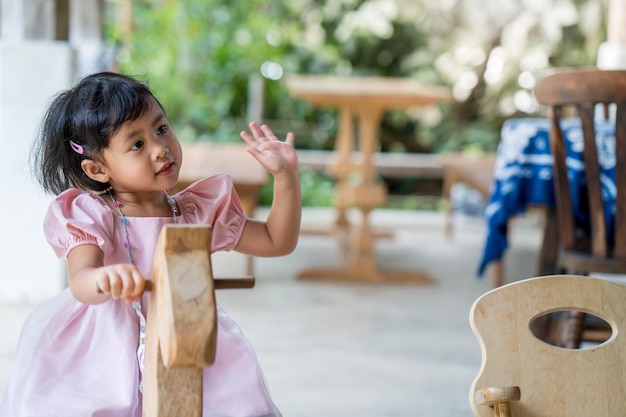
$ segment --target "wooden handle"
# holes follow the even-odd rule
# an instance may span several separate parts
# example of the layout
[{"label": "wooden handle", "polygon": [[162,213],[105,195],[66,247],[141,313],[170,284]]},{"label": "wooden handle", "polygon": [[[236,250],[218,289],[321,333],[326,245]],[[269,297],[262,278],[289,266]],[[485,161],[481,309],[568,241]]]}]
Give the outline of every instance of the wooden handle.
[{"label": "wooden handle", "polygon": [[214,281],[215,289],[236,289],[253,288],[255,285],[255,278],[252,276],[245,276],[247,277],[233,278],[215,278]]},{"label": "wooden handle", "polygon": [[[215,278],[214,283],[215,289],[236,289],[253,288],[255,284],[255,278],[252,276],[245,276],[247,277],[233,278]],[[153,287],[153,281],[147,280],[144,287],[144,291],[152,291]]]},{"label": "wooden handle", "polygon": [[515,386],[509,387],[488,387],[480,389],[475,392],[475,401],[477,405],[481,405],[494,406],[495,404],[508,403],[515,401],[519,401],[521,397],[521,391],[519,387]]}]

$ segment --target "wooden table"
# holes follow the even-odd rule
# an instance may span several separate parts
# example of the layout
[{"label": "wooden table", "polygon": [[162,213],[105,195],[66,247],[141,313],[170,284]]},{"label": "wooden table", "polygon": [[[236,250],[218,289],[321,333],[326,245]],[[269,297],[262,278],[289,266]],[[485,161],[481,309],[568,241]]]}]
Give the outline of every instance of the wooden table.
[{"label": "wooden table", "polygon": [[[486,212],[486,236],[482,255],[478,268],[478,275],[482,277],[488,266],[493,266],[493,286],[497,287],[505,283],[503,259],[508,245],[508,223],[517,216],[531,209],[540,209],[545,211],[544,235],[539,254],[537,275],[547,275],[558,273],[557,266],[559,242],[555,208],[555,195],[553,177],[553,159],[550,146],[550,135],[551,124],[548,118],[510,118],[502,126],[489,202]],[[574,194],[573,207],[585,207],[579,203],[584,193],[584,161],[580,144],[581,134],[580,119],[572,118],[561,121],[565,144],[568,151],[568,167],[571,189]],[[602,154],[598,156],[604,163],[602,168],[605,179],[604,201],[606,217],[611,218],[615,208],[615,159],[613,154],[615,147],[614,124],[598,122],[595,128],[601,133],[598,137],[598,148]],[[584,225],[588,214],[580,211],[577,219]]]},{"label": "wooden table", "polygon": [[[218,173],[225,173],[231,176],[235,188],[241,201],[243,210],[248,217],[252,217],[257,206],[260,189],[268,182],[268,173],[253,156],[246,151],[247,145],[243,143],[186,142],[181,144],[183,152],[183,161],[177,186],[169,192],[173,193],[183,189],[196,181]],[[246,274],[253,275],[253,258],[248,255],[246,265]]]},{"label": "wooden table", "polygon": [[[374,245],[375,235],[370,226],[368,217],[372,209],[382,206],[386,200],[387,191],[384,185],[378,182],[373,157],[377,149],[379,124],[386,110],[428,106],[437,102],[453,100],[448,89],[436,86],[424,85],[407,78],[371,77],[297,76],[289,76],[285,82],[288,91],[294,96],[308,101],[312,106],[337,108],[340,114],[339,129],[335,144],[335,155],[327,168],[337,181],[334,206],[338,212],[334,227],[340,233],[351,230],[347,246],[348,264],[344,269],[311,269],[299,273],[299,278],[324,279],[339,279],[375,282],[393,281],[398,282],[432,282],[430,276],[420,271],[381,271],[377,266]],[[345,212],[351,207],[356,207],[362,214],[360,224],[351,228]],[[356,120],[359,134],[355,137],[354,124]],[[359,150],[354,148],[357,141]]]}]

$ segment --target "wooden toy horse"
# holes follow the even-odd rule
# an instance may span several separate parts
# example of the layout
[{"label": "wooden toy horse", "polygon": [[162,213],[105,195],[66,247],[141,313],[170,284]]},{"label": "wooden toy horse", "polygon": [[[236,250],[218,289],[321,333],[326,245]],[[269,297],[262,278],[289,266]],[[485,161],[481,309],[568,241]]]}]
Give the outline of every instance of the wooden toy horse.
[{"label": "wooden toy horse", "polygon": [[[521,280],[490,291],[478,298],[473,305],[470,314],[470,324],[480,344],[482,353],[482,366],[470,389],[470,403],[474,417],[623,417],[626,413],[626,398],[624,384],[626,380],[626,335],[622,334],[626,326],[626,285],[605,279],[573,275],[554,275]],[[584,311],[606,320],[612,331],[611,337],[603,343],[582,349],[571,349],[555,346],[540,339],[533,332],[533,322],[552,312],[570,310]]]},{"label": "wooden toy horse", "polygon": [[216,349],[217,317],[214,290],[228,288],[253,288],[255,278],[213,279],[210,254],[211,228],[207,226],[174,224],[163,227],[156,248],[152,271],[152,282],[148,281],[149,298],[146,334],[146,347],[144,367],[143,417],[200,417],[202,413],[202,368],[209,366],[214,362]]}]

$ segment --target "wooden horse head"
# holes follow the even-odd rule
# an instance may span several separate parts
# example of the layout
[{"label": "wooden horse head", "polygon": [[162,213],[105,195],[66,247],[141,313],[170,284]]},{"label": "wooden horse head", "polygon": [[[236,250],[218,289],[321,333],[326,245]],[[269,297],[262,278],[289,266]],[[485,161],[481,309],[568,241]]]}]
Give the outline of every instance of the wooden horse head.
[{"label": "wooden horse head", "polygon": [[143,417],[200,417],[202,413],[202,368],[209,366],[214,362],[216,349],[217,317],[214,290],[221,288],[251,288],[254,284],[254,277],[235,279],[213,279],[210,256],[211,230],[210,226],[188,225],[168,225],[163,228],[158,240],[154,257],[148,307],[144,368]]}]

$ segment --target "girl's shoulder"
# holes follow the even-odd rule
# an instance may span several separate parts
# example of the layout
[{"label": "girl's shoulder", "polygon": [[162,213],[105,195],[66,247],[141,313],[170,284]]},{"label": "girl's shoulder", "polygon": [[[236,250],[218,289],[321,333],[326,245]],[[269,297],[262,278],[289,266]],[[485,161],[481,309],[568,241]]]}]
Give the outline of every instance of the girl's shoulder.
[{"label": "girl's shoulder", "polygon": [[194,183],[174,196],[178,203],[184,223],[209,224],[214,227],[214,236],[220,236],[220,239],[213,238],[214,249],[223,247],[218,244],[218,241],[229,242],[228,249],[232,249],[237,242],[243,230],[247,218],[243,210],[241,202],[233,184],[231,177],[225,174],[217,174]]},{"label": "girl's shoulder", "polygon": [[51,209],[57,208],[67,214],[71,214],[75,212],[90,212],[94,214],[110,211],[110,207],[106,203],[101,196],[88,191],[74,188],[71,188],[56,196],[56,197],[50,204]]},{"label": "girl's shoulder", "polygon": [[190,199],[212,199],[219,198],[222,196],[231,194],[233,190],[233,185],[232,178],[227,174],[220,173],[197,181],[175,194],[176,199],[182,201]]},{"label": "girl's shoulder", "polygon": [[113,212],[101,196],[95,194],[87,191],[72,188],[65,191],[58,195],[50,202],[45,219],[45,224],[56,223],[61,225],[70,224],[102,224],[111,220],[113,216]]},{"label": "girl's shoulder", "polygon": [[102,247],[104,243],[112,240],[112,234],[114,230],[114,215],[111,209],[101,197],[93,193],[77,189],[69,189],[58,195],[50,204],[44,219],[44,234],[58,256],[64,259],[73,247],[80,244],[93,244]]}]

